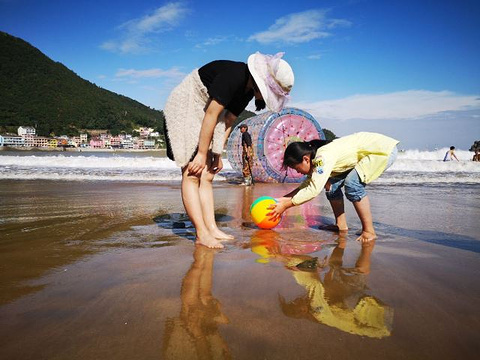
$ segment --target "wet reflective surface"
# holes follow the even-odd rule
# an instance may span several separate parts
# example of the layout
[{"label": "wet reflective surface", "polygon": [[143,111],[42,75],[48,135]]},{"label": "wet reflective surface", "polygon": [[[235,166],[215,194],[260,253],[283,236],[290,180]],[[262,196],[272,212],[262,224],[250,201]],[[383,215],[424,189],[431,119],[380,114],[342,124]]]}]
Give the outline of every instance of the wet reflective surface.
[{"label": "wet reflective surface", "polygon": [[369,189],[379,241],[363,246],[355,241],[359,223],[349,203],[346,209],[351,232],[343,235],[317,230],[320,224],[331,223],[332,215],[322,195],[307,206],[292,209],[274,230],[257,230],[248,214],[251,201],[262,195],[279,196],[291,189],[291,185],[257,185],[250,187],[222,184],[215,187],[217,220],[225,232],[232,233],[236,238],[220,251],[195,246],[192,226],[184,214],[177,185],[128,184],[36,181],[0,181],[0,359],[212,359],[289,359],[298,358],[373,359],[428,359],[477,358],[478,346],[480,285],[479,188],[467,187],[459,191],[438,192],[435,188],[373,186]]}]

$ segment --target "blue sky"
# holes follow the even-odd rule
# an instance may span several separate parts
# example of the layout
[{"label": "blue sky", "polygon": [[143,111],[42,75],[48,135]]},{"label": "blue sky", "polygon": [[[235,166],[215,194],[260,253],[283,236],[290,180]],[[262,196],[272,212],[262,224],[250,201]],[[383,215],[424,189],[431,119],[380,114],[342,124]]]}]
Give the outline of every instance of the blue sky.
[{"label": "blue sky", "polygon": [[222,59],[246,61],[248,55],[257,51],[272,54],[282,51],[295,72],[295,83],[289,105],[299,107],[311,113],[322,126],[342,135],[364,130],[381,132],[401,140],[403,148],[433,149],[453,145],[466,150],[480,135],[480,2],[472,0],[432,1],[421,0],[387,1],[364,0],[312,1],[180,1],[131,1],[0,0],[0,30],[24,39],[55,61],[61,62],[80,76],[104,88],[137,100],[153,108],[162,109],[169,92],[191,70],[213,60]]}]

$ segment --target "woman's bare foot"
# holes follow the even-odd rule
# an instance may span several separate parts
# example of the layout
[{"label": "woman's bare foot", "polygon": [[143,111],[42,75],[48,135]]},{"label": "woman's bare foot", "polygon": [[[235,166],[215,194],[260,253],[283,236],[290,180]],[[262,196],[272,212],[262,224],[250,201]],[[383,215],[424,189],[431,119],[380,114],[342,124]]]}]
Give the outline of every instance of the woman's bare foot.
[{"label": "woman's bare foot", "polygon": [[320,225],[319,228],[321,230],[332,231],[337,232],[341,232],[348,231],[348,227],[340,227],[337,225],[331,224],[327,224],[329,225]]},{"label": "woman's bare foot", "polygon": [[209,234],[210,235],[206,235],[199,237],[198,235],[196,238],[196,245],[201,245],[205,246],[209,248],[216,248],[221,249],[219,248],[224,248],[224,245],[217,239],[213,236]]},{"label": "woman's bare foot", "polygon": [[375,233],[374,232],[370,232],[362,231],[361,235],[356,239],[358,241],[362,243],[367,243],[377,238]]},{"label": "woman's bare foot", "polygon": [[233,240],[234,238],[234,236],[225,233],[219,229],[217,228],[213,229],[210,229],[210,232],[212,236],[219,240]]}]

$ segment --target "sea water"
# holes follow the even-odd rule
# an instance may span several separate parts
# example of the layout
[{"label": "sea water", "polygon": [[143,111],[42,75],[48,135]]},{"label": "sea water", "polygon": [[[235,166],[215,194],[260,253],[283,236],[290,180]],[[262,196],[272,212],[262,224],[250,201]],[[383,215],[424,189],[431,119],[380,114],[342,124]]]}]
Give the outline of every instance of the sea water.
[{"label": "sea water", "polygon": [[[19,180],[32,180],[97,181],[159,182],[179,181],[181,177],[181,172],[174,162],[154,152],[61,152],[1,151],[0,156],[0,179]],[[472,152],[458,150],[456,154],[460,161],[442,161],[447,148],[433,151],[407,150],[399,153],[396,162],[374,183],[387,185],[402,184],[416,184],[420,185],[437,184],[480,184],[480,162],[471,162]],[[224,159],[224,170],[216,177],[216,181],[224,181],[240,176],[232,168],[228,161]]]}]

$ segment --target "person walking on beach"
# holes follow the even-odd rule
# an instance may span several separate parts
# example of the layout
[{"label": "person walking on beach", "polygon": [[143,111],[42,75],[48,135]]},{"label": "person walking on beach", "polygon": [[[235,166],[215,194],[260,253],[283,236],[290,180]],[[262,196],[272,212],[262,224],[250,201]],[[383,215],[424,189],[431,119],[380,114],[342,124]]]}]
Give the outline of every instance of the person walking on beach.
[{"label": "person walking on beach", "polygon": [[345,195],[353,204],[362,224],[362,234],[356,239],[363,243],[376,239],[370,207],[370,202],[365,190],[365,185],[376,179],[393,164],[397,155],[397,145],[399,141],[377,133],[360,132],[331,141],[323,140],[314,140],[307,142],[294,142],[288,145],[285,151],[283,163],[283,168],[291,168],[302,174],[307,175],[307,179],[296,189],[278,200],[277,204],[270,206],[271,212],[266,214],[272,218],[279,218],[284,211],[293,206],[300,205],[318,196],[324,187],[335,217],[336,225],[326,228],[330,230],[343,231],[348,230],[344,208],[344,200],[341,188],[345,186]]},{"label": "person walking on beach", "polygon": [[253,178],[253,174],[250,172],[253,167],[253,155],[252,140],[250,135],[248,132],[248,127],[245,123],[240,126],[240,130],[242,134],[242,142],[241,140],[242,148],[242,161],[243,163],[242,172],[244,179],[244,185],[248,186],[252,185]]},{"label": "person walking on beach", "polygon": [[455,152],[455,147],[453,146],[451,146],[449,150],[446,153],[443,160],[444,162],[447,161],[453,161],[454,157],[457,161],[459,161],[454,152]]},{"label": "person walking on beach", "polygon": [[193,70],[170,94],[164,109],[167,150],[168,157],[176,162],[182,172],[182,198],[186,211],[196,230],[196,243],[213,248],[223,248],[221,241],[234,238],[219,230],[214,217],[213,178],[223,167],[221,156],[225,142],[237,117],[254,97],[257,111],[262,110],[266,106],[271,110],[277,112],[282,109],[294,84],[294,74],[289,64],[282,59],[283,53],[273,55],[265,55],[258,52],[249,56],[247,63],[224,60],[213,61],[198,69]]}]

